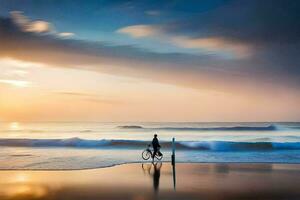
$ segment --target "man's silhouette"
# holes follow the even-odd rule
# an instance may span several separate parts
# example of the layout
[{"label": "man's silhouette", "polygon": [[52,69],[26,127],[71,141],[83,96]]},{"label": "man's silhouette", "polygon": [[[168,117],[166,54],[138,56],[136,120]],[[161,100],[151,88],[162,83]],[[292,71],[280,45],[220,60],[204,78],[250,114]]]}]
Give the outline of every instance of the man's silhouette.
[{"label": "man's silhouette", "polygon": [[152,146],[154,151],[152,157],[153,161],[155,156],[159,150],[160,146],[157,136],[157,134],[155,134],[153,139],[152,142]]}]

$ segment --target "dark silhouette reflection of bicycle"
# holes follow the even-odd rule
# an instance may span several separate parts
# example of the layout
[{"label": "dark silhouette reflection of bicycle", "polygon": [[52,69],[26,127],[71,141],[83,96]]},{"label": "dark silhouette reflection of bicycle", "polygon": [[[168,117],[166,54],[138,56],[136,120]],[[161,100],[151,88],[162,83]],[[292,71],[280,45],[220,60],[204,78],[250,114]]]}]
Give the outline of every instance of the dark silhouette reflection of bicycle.
[{"label": "dark silhouette reflection of bicycle", "polygon": [[152,176],[153,182],[153,188],[155,192],[158,192],[159,188],[160,176],[160,171],[162,166],[162,162],[154,162],[150,164],[146,163],[143,163],[142,166],[144,173],[144,174],[148,174],[148,175]]}]

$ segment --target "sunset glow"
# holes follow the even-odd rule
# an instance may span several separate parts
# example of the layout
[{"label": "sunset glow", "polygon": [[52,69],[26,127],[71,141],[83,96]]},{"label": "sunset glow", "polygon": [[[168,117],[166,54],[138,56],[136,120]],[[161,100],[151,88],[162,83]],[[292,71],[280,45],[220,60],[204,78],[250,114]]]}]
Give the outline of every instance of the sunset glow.
[{"label": "sunset glow", "polygon": [[0,0],[0,200],[47,200],[51,199],[94,200],[155,200],[166,199],[191,200],[208,199],[212,200],[269,199],[300,199],[300,0],[294,0],[68,0]]},{"label": "sunset glow", "polygon": [[[172,5],[170,10],[163,6],[156,9],[150,9],[147,4],[131,12],[127,4],[117,7],[109,2],[103,3],[100,14],[89,13],[79,18],[74,14],[80,7],[75,6],[71,12],[64,13],[59,19],[54,17],[58,8],[44,12],[36,12],[35,6],[21,7],[25,3],[13,4],[3,1],[0,10],[0,68],[0,120],[9,121],[79,121],[83,120],[104,121],[298,121],[300,116],[299,103],[299,73],[296,52],[298,42],[286,42],[286,38],[297,41],[297,37],[293,38],[288,28],[281,28],[274,25],[274,18],[282,15],[281,11],[274,10],[266,20],[266,25],[275,37],[267,37],[265,28],[259,26],[260,22],[253,21],[253,34],[249,35],[245,24],[231,19],[255,19],[256,12],[263,12],[264,7],[254,13],[255,5],[251,4],[244,8],[248,12],[235,12],[241,6],[233,1],[224,6],[219,1],[184,7],[180,3]],[[114,8],[118,10],[119,14],[126,21],[114,21],[106,12],[113,13]],[[196,13],[192,19],[186,16],[194,9]],[[89,9],[96,9],[93,5],[88,4]],[[72,18],[77,19],[78,25],[73,23]],[[47,3],[45,7],[52,7],[52,3]],[[294,24],[292,19],[285,24]],[[220,30],[210,24],[217,24]],[[177,9],[183,9],[178,14]],[[128,14],[133,12],[135,16]]]}]

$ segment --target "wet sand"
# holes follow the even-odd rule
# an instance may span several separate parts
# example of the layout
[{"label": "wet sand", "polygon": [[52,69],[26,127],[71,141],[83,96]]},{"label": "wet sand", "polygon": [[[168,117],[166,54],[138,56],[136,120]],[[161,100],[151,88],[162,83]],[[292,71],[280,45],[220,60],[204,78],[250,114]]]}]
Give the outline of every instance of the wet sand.
[{"label": "wet sand", "polygon": [[214,200],[232,199],[300,199],[300,165],[266,164],[177,164],[174,172],[172,166],[168,163],[157,163],[156,165],[148,164],[127,164],[107,168],[87,170],[61,171],[0,171],[0,199],[70,199],[74,200],[79,199],[120,199],[124,200],[129,199],[135,200],[160,199],[216,199]]}]

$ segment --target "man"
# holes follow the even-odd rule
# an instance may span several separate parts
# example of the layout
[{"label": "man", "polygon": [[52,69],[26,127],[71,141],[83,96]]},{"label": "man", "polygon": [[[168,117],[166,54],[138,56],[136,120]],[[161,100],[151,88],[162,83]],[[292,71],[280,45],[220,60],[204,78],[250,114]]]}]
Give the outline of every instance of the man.
[{"label": "man", "polygon": [[159,150],[160,146],[157,136],[157,134],[155,134],[153,139],[152,142],[152,146],[154,151],[152,155],[152,156],[153,161],[155,156]]}]

